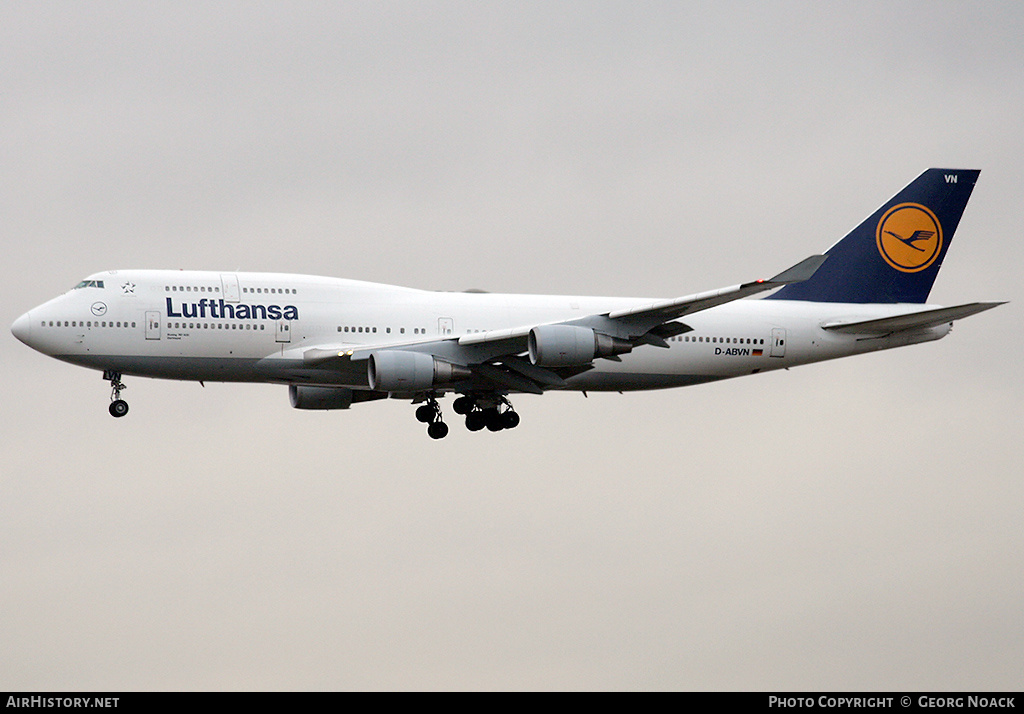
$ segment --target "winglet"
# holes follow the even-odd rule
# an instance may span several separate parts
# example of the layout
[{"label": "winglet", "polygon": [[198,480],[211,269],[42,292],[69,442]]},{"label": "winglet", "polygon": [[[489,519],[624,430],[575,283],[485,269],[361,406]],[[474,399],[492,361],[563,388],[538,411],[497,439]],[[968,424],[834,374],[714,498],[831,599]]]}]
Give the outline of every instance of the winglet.
[{"label": "winglet", "polygon": [[813,255],[772,278],[766,282],[774,284],[789,284],[802,282],[811,278],[818,269],[827,259],[828,255]]}]

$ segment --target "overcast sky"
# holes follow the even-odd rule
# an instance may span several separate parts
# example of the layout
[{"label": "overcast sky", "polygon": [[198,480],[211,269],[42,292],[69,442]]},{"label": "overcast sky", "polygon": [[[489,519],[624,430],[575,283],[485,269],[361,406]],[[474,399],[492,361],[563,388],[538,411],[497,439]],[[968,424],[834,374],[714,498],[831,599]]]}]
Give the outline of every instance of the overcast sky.
[{"label": "overcast sky", "polygon": [[430,441],[407,402],[379,402],[328,414],[291,410],[284,387],[127,380],[131,415],[120,421],[107,416],[109,388],[98,374],[38,355],[5,332],[0,339],[3,464],[0,479],[0,689],[1012,689],[1024,688],[1024,600],[1022,323],[1024,246],[1024,6],[1017,2],[699,3],[673,2],[291,2],[0,3],[0,321],[3,325],[100,269],[182,268],[313,273],[438,289],[671,297],[769,276],[830,245],[927,167],[981,168],[981,176],[930,298],[935,303],[1010,300],[1011,304],[962,322],[941,342],[700,387],[638,394],[551,394],[514,400],[524,422],[513,432],[468,434],[457,422],[445,441]]}]

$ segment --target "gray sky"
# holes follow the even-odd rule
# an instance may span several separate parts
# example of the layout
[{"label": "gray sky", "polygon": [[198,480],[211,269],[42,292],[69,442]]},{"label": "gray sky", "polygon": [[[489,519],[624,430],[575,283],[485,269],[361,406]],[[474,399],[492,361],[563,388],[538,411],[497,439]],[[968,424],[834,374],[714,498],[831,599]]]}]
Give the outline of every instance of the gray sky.
[{"label": "gray sky", "polygon": [[696,388],[628,395],[518,397],[523,424],[513,432],[470,434],[457,425],[443,442],[430,441],[405,402],[373,403],[342,413],[292,411],[284,387],[128,380],[131,415],[116,422],[105,413],[109,390],[99,374],[47,359],[4,333],[0,340],[3,460],[0,503],[0,689],[266,689],[437,688],[1021,690],[1024,649],[1021,321],[1024,11],[1020,3],[537,3],[5,3],[0,6],[0,236],[5,254],[0,309],[3,325],[97,270],[141,267],[285,271],[342,276],[425,288],[671,297],[771,275],[832,243],[928,166],[983,169],[931,297],[938,304],[1010,299],[1012,304],[962,322],[941,342]]}]

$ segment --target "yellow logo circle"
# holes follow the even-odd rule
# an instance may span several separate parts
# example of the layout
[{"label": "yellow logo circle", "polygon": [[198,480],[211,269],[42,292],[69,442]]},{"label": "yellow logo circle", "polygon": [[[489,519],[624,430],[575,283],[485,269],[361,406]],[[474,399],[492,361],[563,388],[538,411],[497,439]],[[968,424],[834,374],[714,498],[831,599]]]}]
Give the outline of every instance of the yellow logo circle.
[{"label": "yellow logo circle", "polygon": [[903,203],[889,209],[879,221],[876,231],[876,239],[878,250],[888,264],[901,272],[912,273],[921,271],[929,267],[939,255],[943,243],[942,228],[934,213],[923,205],[912,203]]}]

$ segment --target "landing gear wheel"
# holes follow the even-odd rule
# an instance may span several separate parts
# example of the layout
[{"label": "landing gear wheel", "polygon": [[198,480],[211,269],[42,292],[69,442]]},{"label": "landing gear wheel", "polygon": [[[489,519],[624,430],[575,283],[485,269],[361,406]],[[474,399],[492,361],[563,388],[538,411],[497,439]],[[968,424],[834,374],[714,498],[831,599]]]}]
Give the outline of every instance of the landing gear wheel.
[{"label": "landing gear wheel", "polygon": [[433,421],[437,415],[437,411],[436,402],[432,404],[425,404],[417,408],[415,413],[416,419],[422,423],[429,423]]},{"label": "landing gear wheel", "polygon": [[486,426],[486,421],[482,411],[477,410],[471,412],[466,415],[465,423],[467,430],[474,432],[482,430]]},{"label": "landing gear wheel", "polygon": [[113,417],[118,418],[125,416],[129,410],[129,406],[126,401],[118,399],[112,402],[109,406],[109,412]]},{"label": "landing gear wheel", "polygon": [[486,427],[489,431],[496,432],[501,431],[504,427],[501,416],[496,408],[483,409],[483,413]]},{"label": "landing gear wheel", "polygon": [[456,414],[463,415],[468,415],[473,409],[475,405],[475,401],[469,396],[462,396],[455,399],[452,406]]},{"label": "landing gear wheel", "polygon": [[519,425],[520,421],[519,415],[515,411],[509,410],[501,414],[501,422],[504,429],[512,429]]},{"label": "landing gear wheel", "polygon": [[429,424],[427,431],[428,435],[433,439],[441,439],[448,435],[449,431],[449,427],[442,421],[436,421]]}]

